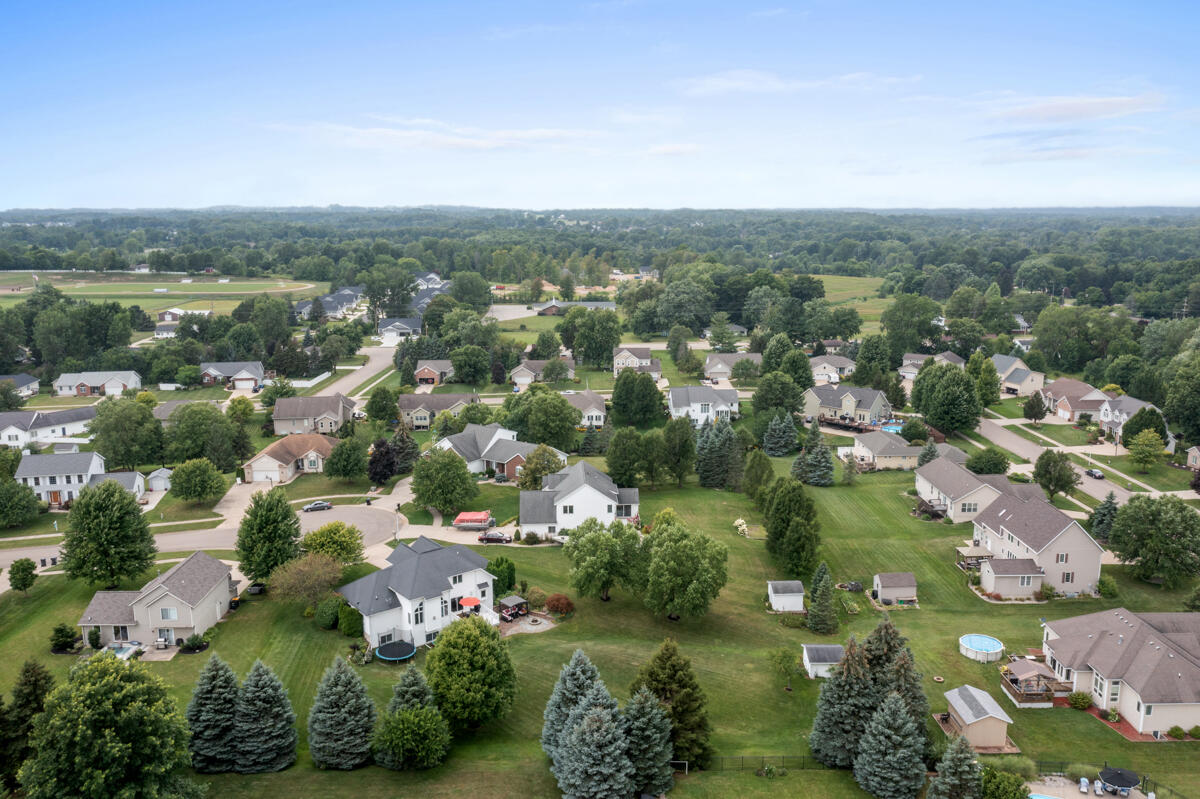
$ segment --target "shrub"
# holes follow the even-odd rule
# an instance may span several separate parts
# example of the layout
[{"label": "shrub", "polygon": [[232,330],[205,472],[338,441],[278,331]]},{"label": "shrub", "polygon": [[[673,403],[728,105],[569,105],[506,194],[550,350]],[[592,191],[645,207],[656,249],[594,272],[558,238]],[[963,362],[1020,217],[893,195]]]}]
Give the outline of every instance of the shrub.
[{"label": "shrub", "polygon": [[1167,735],[1171,738],[1177,740],[1182,740],[1186,734],[1183,728],[1178,725],[1173,726],[1167,731]]},{"label": "shrub", "polygon": [[1085,691],[1077,691],[1069,694],[1068,699],[1069,706],[1077,710],[1086,710],[1090,708],[1092,704],[1092,699],[1091,694]]},{"label": "shrub", "polygon": [[804,629],[808,626],[806,617],[799,614],[786,613],[779,616],[781,625],[787,628],[798,629]]},{"label": "shrub", "polygon": [[948,518],[944,518],[942,523],[946,525],[952,525],[955,523],[951,519],[947,517]]},{"label": "shrub", "polygon": [[1119,592],[1115,579],[1109,575],[1103,575],[1098,579],[1097,590],[1102,597],[1111,599],[1117,597]]},{"label": "shrub", "polygon": [[915,488],[911,488],[906,491],[907,496],[917,496],[918,494],[917,490]]},{"label": "shrub", "polygon": [[522,543],[528,545],[533,545],[539,543],[540,539],[536,532],[531,531],[527,531],[522,538]]},{"label": "shrub", "polygon": [[338,629],[345,635],[349,637],[361,638],[363,633],[362,615],[355,609],[348,605],[344,604],[339,607],[338,614]]},{"label": "shrub", "polygon": [[1118,710],[1114,707],[1109,709],[1107,713],[1107,720],[1111,723],[1117,723],[1120,718]]},{"label": "shrub", "polygon": [[186,651],[195,652],[202,650],[206,643],[203,637],[197,634],[193,634],[186,639],[182,648]]},{"label": "shrub", "polygon": [[969,575],[969,583],[973,586],[981,586],[981,574],[977,571],[972,571]]},{"label": "shrub", "polygon": [[998,771],[1011,774],[1015,774],[1027,780],[1037,779],[1038,774],[1037,767],[1032,759],[1018,755],[1004,755],[988,759],[988,765]]},{"label": "shrub", "polygon": [[91,628],[88,632],[88,642],[90,647],[95,650],[101,649],[101,634],[99,628]]},{"label": "shrub", "polygon": [[545,604],[547,600],[547,595],[543,590],[537,587],[532,587],[524,597],[532,608],[542,608]]},{"label": "shrub", "polygon": [[50,638],[51,649],[57,651],[64,651],[73,649],[75,644],[76,636],[76,632],[75,628],[65,623],[58,623],[52,630]]},{"label": "shrub", "polygon": [[1008,476],[1011,482],[1025,483],[1027,484],[1032,482],[1032,478],[1030,476],[1023,473],[1013,473]]},{"label": "shrub", "polygon": [[1097,770],[1095,767],[1079,763],[1073,763],[1068,765],[1064,771],[1064,775],[1071,781],[1078,783],[1080,779],[1085,778],[1090,780],[1096,776]]},{"label": "shrub", "polygon": [[555,614],[564,615],[574,612],[574,606],[572,600],[564,594],[557,593],[551,595],[546,598],[545,603],[546,610]]},{"label": "shrub", "polygon": [[1051,586],[1047,584],[1043,584],[1034,594],[1035,598],[1041,601],[1048,601],[1054,599],[1056,595],[1055,589]]},{"label": "shrub", "polygon": [[1194,738],[1192,739],[1200,740],[1200,725],[1196,725],[1189,729],[1188,732],[1189,737]]},{"label": "shrub", "polygon": [[924,521],[930,521],[932,517],[929,513],[925,513],[921,515],[921,519]]},{"label": "shrub", "polygon": [[334,597],[330,597],[320,602],[316,607],[314,618],[318,626],[324,629],[330,630],[338,627],[339,617],[339,612],[343,602],[340,598]]}]

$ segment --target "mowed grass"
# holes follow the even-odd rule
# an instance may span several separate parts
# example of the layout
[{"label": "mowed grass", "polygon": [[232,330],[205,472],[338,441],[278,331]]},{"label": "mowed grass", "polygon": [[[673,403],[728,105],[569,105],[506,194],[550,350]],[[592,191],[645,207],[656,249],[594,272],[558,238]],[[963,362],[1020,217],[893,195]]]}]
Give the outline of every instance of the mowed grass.
[{"label": "mowed grass", "polygon": [[[1069,424],[1043,424],[1036,429],[1026,425],[1017,425],[1017,429],[1032,430],[1054,441],[1063,446],[1083,446],[1089,444],[1087,432]],[[1014,429],[1014,426],[1009,426],[1009,429]],[[1041,442],[1044,446],[1046,442]]]},{"label": "mowed grass", "polygon": [[1089,455],[1093,459],[1111,467],[1133,479],[1146,484],[1160,491],[1176,491],[1189,489],[1192,473],[1189,469],[1173,467],[1161,461],[1151,466],[1148,471],[1143,472],[1142,467],[1134,463],[1128,455],[1117,456],[1105,455]]},{"label": "mowed grass", "polygon": [[871,277],[860,277],[833,275],[816,275],[817,279],[821,281],[825,288],[825,299],[834,304],[855,300],[859,300],[863,297],[874,298],[883,282],[883,278]]},{"label": "mowed grass", "polygon": [[[161,498],[155,507],[145,513],[148,523],[169,522],[178,522],[211,518],[215,516],[213,509],[221,497],[211,500],[196,502],[182,500],[171,491]],[[234,482],[232,475],[225,474],[226,491]]]},{"label": "mowed grass", "polygon": [[1025,398],[1021,397],[1009,397],[991,405],[987,406],[988,410],[992,411],[1005,418],[1015,419],[1023,417],[1023,407]]}]

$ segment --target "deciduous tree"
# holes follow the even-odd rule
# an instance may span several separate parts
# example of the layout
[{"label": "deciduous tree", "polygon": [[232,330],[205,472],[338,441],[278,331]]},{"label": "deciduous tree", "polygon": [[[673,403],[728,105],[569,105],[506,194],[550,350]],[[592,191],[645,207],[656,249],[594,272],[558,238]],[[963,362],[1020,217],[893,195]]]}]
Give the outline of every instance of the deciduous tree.
[{"label": "deciduous tree", "polygon": [[680,525],[667,525],[663,530],[656,524],[645,544],[649,549],[645,595],[645,605],[654,612],[664,614],[670,619],[677,619],[682,616],[702,616],[724,586],[727,579],[727,550],[723,545],[706,536],[693,533]]},{"label": "deciduous tree", "polygon": [[518,482],[519,488],[527,490],[540,490],[543,477],[560,471],[565,465],[554,449],[544,444],[539,444],[525,461]]},{"label": "deciduous tree", "polygon": [[616,431],[609,443],[605,456],[608,474],[619,486],[632,487],[637,485],[642,462],[642,436],[632,427],[622,427]]},{"label": "deciduous tree", "polygon": [[1136,495],[1117,511],[1110,530],[1108,546],[1123,562],[1131,563],[1133,574],[1142,579],[1160,578],[1167,587],[1173,587],[1200,572],[1200,517],[1182,500],[1173,496],[1151,497]]},{"label": "deciduous tree", "polygon": [[426,673],[429,684],[437,699],[438,706],[453,728],[472,728],[501,717],[510,710],[515,694],[516,674],[506,645],[499,636],[499,632],[477,614],[454,622],[440,632],[437,645],[426,658]]},{"label": "deciduous tree", "polygon": [[39,503],[36,495],[29,486],[16,482],[10,476],[0,480],[0,525],[9,528],[22,526],[32,521],[37,516],[39,509]]},{"label": "deciduous tree", "polygon": [[373,443],[367,466],[367,475],[371,482],[377,485],[385,483],[397,473],[397,460],[395,450],[389,441],[383,438],[378,438]]},{"label": "deciduous tree", "polygon": [[391,770],[427,769],[441,764],[449,752],[452,741],[451,731],[445,718],[435,706],[421,706],[402,709],[385,713],[373,737],[372,745],[376,763]]},{"label": "deciduous tree", "polygon": [[1059,450],[1047,449],[1040,454],[1036,461],[1033,476],[1034,481],[1043,488],[1051,499],[1058,493],[1066,495],[1072,493],[1079,483],[1081,478],[1074,468],[1067,453]]},{"label": "deciduous tree", "polygon": [[663,462],[666,468],[676,480],[678,486],[682,486],[684,479],[692,470],[696,460],[696,447],[694,430],[690,419],[682,416],[669,421],[663,429]]},{"label": "deciduous tree", "polygon": [[62,566],[70,579],[81,578],[89,582],[110,586],[116,585],[122,578],[132,579],[140,576],[152,566],[156,547],[147,522],[135,498],[116,481],[106,480],[97,486],[84,488],[77,497],[68,515],[68,526],[61,548]]},{"label": "deciduous tree", "polygon": [[450,450],[433,448],[427,457],[419,459],[413,471],[412,485],[415,499],[422,505],[432,507],[445,514],[458,510],[478,493],[478,488],[463,459]]},{"label": "deciduous tree", "polygon": [[367,475],[368,458],[365,446],[356,439],[348,438],[339,442],[334,448],[324,463],[323,471],[326,476],[347,481],[351,481]]},{"label": "deciduous tree", "polygon": [[997,448],[990,446],[973,452],[966,460],[964,464],[966,468],[977,474],[1006,474],[1010,466],[1010,462],[1007,456]]},{"label": "deciduous tree", "polygon": [[1025,399],[1022,408],[1023,417],[1037,424],[1041,422],[1046,416],[1048,411],[1045,403],[1040,393],[1036,392]]},{"label": "deciduous tree", "polygon": [[242,572],[252,580],[265,581],[279,566],[299,556],[300,523],[282,488],[277,487],[266,493],[257,492],[252,495],[250,505],[240,524],[236,547]]},{"label": "deciduous tree", "polygon": [[331,556],[321,553],[310,553],[281,564],[270,574],[269,581],[272,591],[280,597],[302,601],[306,607],[312,607],[328,596],[332,590],[341,580],[342,564]]},{"label": "deciduous tree", "polygon": [[163,425],[153,416],[151,408],[133,399],[109,396],[95,406],[96,416],[87,426],[92,436],[95,450],[105,457],[107,466],[131,470],[144,463],[152,463],[160,460],[163,447]]},{"label": "deciduous tree", "polygon": [[610,589],[619,583],[631,589],[637,587],[640,562],[643,556],[637,531],[620,522],[614,522],[606,529],[596,518],[589,518],[574,529],[564,547],[564,554],[572,566],[569,577],[572,586],[583,596],[593,596],[608,602]]},{"label": "deciduous tree", "polygon": [[225,480],[215,466],[206,458],[196,458],[184,462],[172,471],[170,493],[185,501],[198,503],[213,500],[223,495],[227,489]]},{"label": "deciduous tree", "polygon": [[1151,467],[1160,462],[1164,453],[1164,443],[1158,432],[1152,429],[1144,429],[1131,438],[1125,437],[1130,459],[1134,463],[1140,467],[1138,472],[1147,473]]},{"label": "deciduous tree", "polygon": [[23,592],[28,597],[28,592],[36,580],[36,564],[31,558],[19,558],[11,563],[9,569],[9,582],[11,590]]}]

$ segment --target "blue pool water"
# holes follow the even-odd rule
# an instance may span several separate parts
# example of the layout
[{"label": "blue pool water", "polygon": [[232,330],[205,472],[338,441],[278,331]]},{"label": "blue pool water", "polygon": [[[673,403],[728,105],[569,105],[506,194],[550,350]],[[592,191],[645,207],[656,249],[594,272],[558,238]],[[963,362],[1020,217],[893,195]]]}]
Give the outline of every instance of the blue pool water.
[{"label": "blue pool water", "polygon": [[1001,641],[990,636],[979,634],[968,634],[960,637],[960,644],[970,649],[980,652],[997,652],[1004,648]]},{"label": "blue pool water", "polygon": [[901,430],[903,426],[897,425],[883,425],[882,430],[898,434]]},{"label": "blue pool water", "polygon": [[1039,794],[1029,794],[1029,799],[1055,799],[1055,797],[1050,797],[1045,795]]}]

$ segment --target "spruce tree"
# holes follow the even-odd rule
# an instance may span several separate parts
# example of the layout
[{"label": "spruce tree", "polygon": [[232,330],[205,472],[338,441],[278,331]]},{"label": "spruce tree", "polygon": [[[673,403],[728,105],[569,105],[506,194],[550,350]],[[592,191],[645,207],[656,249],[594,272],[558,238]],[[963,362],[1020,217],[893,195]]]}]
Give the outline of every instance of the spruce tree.
[{"label": "spruce tree", "polygon": [[795,427],[791,420],[790,414],[783,414],[772,418],[763,437],[763,449],[769,456],[783,456],[791,452],[795,445]]},{"label": "spruce tree", "polygon": [[832,450],[819,438],[816,443],[806,447],[804,466],[804,475],[803,482],[810,485],[821,486],[831,486],[834,482],[834,463]]},{"label": "spruce tree", "polygon": [[561,668],[559,677],[543,712],[544,723],[541,739],[542,748],[550,758],[554,759],[571,712],[599,681],[599,673],[582,649],[576,649],[569,662]]},{"label": "spruce tree", "polygon": [[408,428],[402,422],[400,427],[393,436],[390,443],[395,457],[395,474],[406,474],[412,471],[414,465],[420,453],[420,447],[412,436]]},{"label": "spruce tree", "polygon": [[809,745],[815,757],[830,768],[851,768],[858,751],[858,743],[874,709],[874,694],[864,652],[852,634],[846,643],[842,661],[831,669],[829,678],[821,685],[814,722],[809,738]]},{"label": "spruce tree", "polygon": [[699,484],[703,487],[720,487],[724,485],[724,477],[721,451],[716,438],[714,429],[707,421],[697,433],[696,456],[696,470],[699,480]]},{"label": "spruce tree", "polygon": [[203,773],[223,773],[235,770],[237,749],[230,743],[235,739],[237,712],[240,690],[236,675],[230,666],[214,653],[201,671],[186,711],[186,715],[191,734],[189,745],[194,770]]},{"label": "spruce tree", "polygon": [[787,529],[779,553],[779,559],[788,575],[795,577],[801,577],[812,569],[820,542],[820,537],[816,529],[816,523],[800,517],[793,517]]},{"label": "spruce tree", "polygon": [[394,713],[404,709],[419,707],[428,707],[434,705],[435,699],[432,691],[429,687],[423,673],[413,665],[409,665],[399,681],[393,687],[393,696],[387,707],[387,713]]},{"label": "spruce tree", "polygon": [[243,774],[273,772],[287,768],[295,762],[298,736],[295,727],[295,715],[285,689],[276,674],[257,659],[243,684],[237,707],[234,743],[236,747],[236,771]]},{"label": "spruce tree", "polygon": [[821,560],[811,576],[811,583],[814,586],[824,578],[831,578],[831,574],[826,562]]},{"label": "spruce tree", "polygon": [[757,499],[759,494],[774,478],[773,466],[765,453],[759,449],[753,449],[746,456],[742,488],[745,494],[752,499]]},{"label": "spruce tree", "polygon": [[878,685],[886,685],[889,679],[888,675],[894,661],[906,645],[907,639],[901,635],[892,622],[889,614],[884,612],[875,628],[864,641],[863,646],[869,669],[873,679]]},{"label": "spruce tree", "polygon": [[33,755],[29,742],[29,736],[32,729],[34,716],[43,711],[47,696],[54,687],[55,679],[40,661],[26,660],[23,664],[12,692],[11,704],[7,707],[7,716],[0,715],[0,778],[7,789],[15,791],[18,787],[17,772],[22,763]]},{"label": "spruce tree", "polygon": [[655,696],[644,686],[635,692],[624,709],[623,718],[628,753],[633,770],[632,786],[636,795],[647,794],[656,796],[668,792],[673,786],[673,749],[671,743],[671,723]]},{"label": "spruce tree", "polygon": [[353,769],[366,764],[371,752],[371,737],[376,717],[376,710],[359,675],[343,657],[336,657],[322,677],[307,721],[308,741],[314,763],[321,769]]},{"label": "spruce tree", "polygon": [[922,758],[922,742],[899,694],[891,693],[872,716],[863,733],[854,762],[855,779],[861,788],[879,799],[916,799],[925,781],[925,768]]},{"label": "spruce tree", "polygon": [[1118,508],[1114,492],[1110,491],[1105,498],[1095,509],[1090,519],[1091,535],[1096,539],[1103,542],[1108,539]]},{"label": "spruce tree", "polygon": [[572,713],[564,730],[552,770],[565,799],[607,799],[632,795],[634,786],[632,780],[634,772],[628,753],[628,742],[616,702],[609,694],[603,683],[598,681]]},{"label": "spruce tree", "polygon": [[805,451],[803,450],[793,459],[790,471],[790,475],[797,480],[803,481],[805,470]]},{"label": "spruce tree", "polygon": [[808,626],[810,630],[818,634],[827,635],[837,631],[839,623],[837,614],[833,602],[833,583],[831,577],[827,571],[814,582],[811,589],[811,599],[808,612]]},{"label": "spruce tree", "polygon": [[643,666],[631,687],[631,694],[644,686],[650,690],[664,706],[672,727],[672,743],[675,759],[689,762],[694,766],[705,768],[711,759],[712,752],[709,740],[711,729],[707,715],[706,698],[695,677],[689,660],[681,655],[675,641],[668,638],[649,662]]},{"label": "spruce tree", "polygon": [[891,692],[897,693],[903,701],[916,729],[916,735],[922,740],[922,753],[930,746],[926,721],[930,715],[930,707],[922,687],[922,674],[916,670],[913,656],[910,650],[906,647],[898,653],[890,667],[886,683],[880,683],[881,696]]},{"label": "spruce tree", "polygon": [[972,746],[965,736],[953,737],[943,757],[936,767],[936,776],[932,779],[926,792],[925,799],[981,799],[982,794],[981,779],[981,771]]},{"label": "spruce tree", "polygon": [[918,454],[918,467],[922,466],[939,457],[939,454],[936,443],[930,438]]}]

